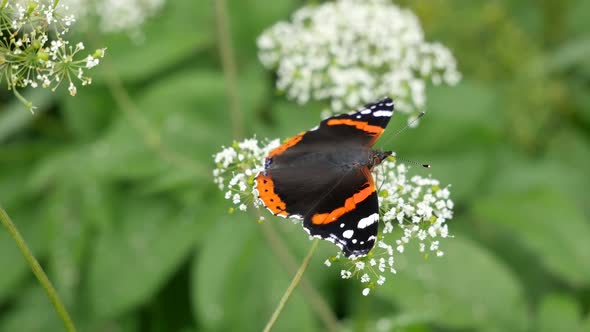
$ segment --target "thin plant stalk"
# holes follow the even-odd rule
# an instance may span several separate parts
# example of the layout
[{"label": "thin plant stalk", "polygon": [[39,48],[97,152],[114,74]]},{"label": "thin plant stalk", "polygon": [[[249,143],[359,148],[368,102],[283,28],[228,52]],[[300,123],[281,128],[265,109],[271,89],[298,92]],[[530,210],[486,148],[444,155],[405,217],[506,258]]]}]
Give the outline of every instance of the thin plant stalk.
[{"label": "thin plant stalk", "polygon": [[232,46],[230,31],[230,24],[225,0],[215,0],[215,13],[218,36],[218,43],[219,51],[225,82],[227,97],[229,104],[228,111],[229,109],[233,135],[236,140],[242,136],[243,130],[242,126],[243,122],[243,117],[241,111],[238,90],[237,73],[236,58]]},{"label": "thin plant stalk", "polygon": [[[313,286],[309,281],[303,278],[300,283],[300,288],[304,296],[313,310],[324,324],[326,331],[335,332],[341,331],[342,329],[334,313],[322,296]],[[266,238],[273,251],[278,257],[280,261],[290,273],[296,273],[298,266],[293,256],[283,242],[271,224],[266,222],[262,222],[261,227]]]},{"label": "thin plant stalk", "polygon": [[312,244],[307,254],[292,280],[289,286],[283,295],[273,313],[271,317],[267,323],[263,331],[266,332],[270,332],[272,328],[276,322],[282,311],[285,305],[302,279],[303,275],[307,268],[310,262],[312,257],[316,250],[319,244],[319,239],[315,239]]},{"label": "thin plant stalk", "polygon": [[67,310],[61,301],[56,290],[29,248],[26,242],[9,216],[4,209],[0,206],[0,221],[7,230],[11,237],[16,243],[35,276],[43,287],[54,307],[56,312],[62,321],[67,332],[75,332],[76,330],[75,326]]}]

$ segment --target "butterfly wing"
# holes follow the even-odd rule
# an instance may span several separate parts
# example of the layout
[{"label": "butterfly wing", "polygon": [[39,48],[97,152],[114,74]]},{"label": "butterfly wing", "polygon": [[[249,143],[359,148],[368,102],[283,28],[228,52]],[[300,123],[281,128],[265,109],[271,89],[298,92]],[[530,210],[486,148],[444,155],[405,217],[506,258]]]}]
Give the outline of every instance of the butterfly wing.
[{"label": "butterfly wing", "polygon": [[319,126],[293,137],[269,153],[269,157],[282,155],[286,153],[298,153],[298,150],[309,148],[310,145],[321,144],[344,144],[364,146],[372,146],[378,139],[386,127],[393,113],[393,101],[389,98],[385,98],[377,102],[368,104],[361,108],[351,113],[334,116],[322,121]]},{"label": "butterfly wing", "polygon": [[290,139],[269,153],[264,170],[256,176],[256,187],[259,197],[272,213],[284,217],[296,217],[304,219],[304,226],[310,235],[329,240],[339,246],[347,256],[363,256],[373,247],[376,239],[378,224],[378,201],[374,183],[369,170],[366,166],[351,167],[356,159],[366,157],[370,148],[381,135],[393,114],[393,102],[388,97],[375,103],[368,104],[354,112],[331,117],[321,122],[319,126]]},{"label": "butterfly wing", "polygon": [[345,170],[331,168],[323,164],[300,168],[271,168],[265,173],[260,173],[257,179],[259,195],[263,200],[268,209],[274,214],[285,217],[290,216],[304,219],[303,226],[310,235],[324,239],[334,243],[341,248],[347,257],[356,257],[366,255],[371,249],[375,243],[378,227],[378,198],[372,176],[367,167]]},{"label": "butterfly wing", "polygon": [[345,176],[340,184],[335,189],[318,202],[312,211],[305,215],[303,226],[310,235],[332,242],[342,249],[346,257],[353,258],[366,255],[374,246],[378,230],[379,209],[377,192],[369,169],[365,167],[358,170],[351,172]]}]

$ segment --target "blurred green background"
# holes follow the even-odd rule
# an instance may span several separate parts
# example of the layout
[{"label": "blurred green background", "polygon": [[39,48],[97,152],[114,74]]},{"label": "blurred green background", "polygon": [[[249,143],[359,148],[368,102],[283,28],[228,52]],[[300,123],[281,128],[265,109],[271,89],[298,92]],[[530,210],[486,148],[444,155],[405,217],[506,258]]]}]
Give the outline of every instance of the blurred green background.
[{"label": "blurred green background", "polygon": [[[37,90],[23,92],[40,107],[33,116],[5,90],[0,97],[0,204],[7,210],[46,269],[81,331],[261,331],[294,273],[286,257],[298,264],[311,244],[300,227],[272,217],[261,227],[252,214],[228,214],[229,204],[212,183],[212,154],[233,141],[228,99],[219,51],[213,1],[169,0],[161,13],[141,27],[143,43],[131,42],[128,34],[102,35],[96,30],[75,35],[89,45],[109,47],[105,63],[95,69],[93,86],[78,90],[77,97]],[[325,331],[317,303],[326,304],[346,329],[358,331],[590,331],[590,32],[590,2],[585,0],[549,1],[406,0],[398,2],[418,14],[428,39],[442,42],[454,52],[465,79],[456,87],[428,87],[428,113],[418,128],[388,140],[405,119],[394,120],[382,141],[405,158],[432,163],[432,176],[452,185],[451,192],[456,203],[455,218],[449,225],[454,238],[443,243],[444,258],[425,260],[414,250],[398,258],[398,273],[367,297],[361,296],[360,282],[340,280],[338,269],[327,269],[321,262],[336,249],[322,242],[306,274],[307,286],[296,291],[276,325],[276,331]],[[236,57],[243,136],[286,138],[318,123],[321,104],[298,107],[275,92],[273,74],[265,71],[257,60],[255,38],[273,23],[285,19],[305,1],[232,0],[228,2],[232,41]],[[51,305],[4,228],[0,232],[0,331],[62,331]]]}]

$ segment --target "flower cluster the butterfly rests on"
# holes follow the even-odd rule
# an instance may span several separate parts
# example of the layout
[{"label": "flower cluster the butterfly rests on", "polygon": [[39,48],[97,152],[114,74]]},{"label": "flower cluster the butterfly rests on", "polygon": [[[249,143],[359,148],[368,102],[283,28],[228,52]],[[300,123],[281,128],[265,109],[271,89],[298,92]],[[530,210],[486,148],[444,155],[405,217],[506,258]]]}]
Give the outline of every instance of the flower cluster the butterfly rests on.
[{"label": "flower cluster the butterfly rests on", "polygon": [[287,98],[303,104],[311,100],[326,100],[332,105],[325,115],[337,114],[385,95],[392,97],[396,102],[396,110],[410,115],[407,122],[417,126],[416,118],[425,107],[426,99],[426,83],[455,85],[461,78],[456,61],[449,49],[439,43],[426,41],[418,18],[409,10],[403,9],[386,0],[339,0],[306,6],[296,11],[289,22],[278,22],[260,35],[257,41],[260,60],[264,66],[275,71],[277,75],[276,85],[278,90],[284,92]]},{"label": "flower cluster the butterfly rests on", "polygon": [[[449,233],[446,222],[452,218],[453,204],[448,186],[441,186],[438,180],[417,175],[409,176],[407,166],[396,161],[393,155],[382,162],[374,171],[374,176],[379,188],[380,228],[375,247],[366,256],[349,259],[340,251],[324,261],[327,266],[339,266],[342,279],[357,278],[363,285],[363,295],[368,295],[371,289],[386,282],[388,274],[396,273],[395,264],[395,257],[411,247],[427,255],[431,253],[435,256],[441,256],[445,253],[440,247],[440,239],[448,237]],[[250,207],[259,208],[263,206],[256,193],[255,180],[258,173],[264,169],[264,162],[269,153],[281,145],[279,140],[261,141],[255,138],[249,138],[225,148],[214,156],[216,167],[213,171],[214,181],[224,193],[226,199],[230,200],[235,207],[230,210],[246,211]],[[300,219],[293,222],[301,223]]]},{"label": "flower cluster the butterfly rests on", "polygon": [[105,48],[98,49],[90,53],[84,53],[85,47],[83,43],[79,42],[74,45],[66,39],[66,35],[76,20],[73,15],[68,15],[68,8],[57,1],[42,0],[16,1],[3,0],[0,4],[0,81],[4,81],[8,88],[32,111],[34,106],[21,96],[17,89],[29,87],[35,88],[39,87],[55,89],[63,83],[68,85],[68,91],[73,97],[77,92],[77,83],[83,86],[91,84],[92,78],[86,75],[85,71],[99,64],[99,59],[105,56]]}]

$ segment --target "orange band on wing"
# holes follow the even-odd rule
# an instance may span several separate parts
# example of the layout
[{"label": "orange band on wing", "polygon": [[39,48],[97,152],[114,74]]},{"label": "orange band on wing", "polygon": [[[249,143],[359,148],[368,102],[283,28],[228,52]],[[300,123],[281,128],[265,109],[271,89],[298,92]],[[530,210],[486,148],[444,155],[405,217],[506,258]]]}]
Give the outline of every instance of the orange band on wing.
[{"label": "orange band on wing", "polygon": [[378,135],[382,133],[384,129],[380,126],[370,125],[366,122],[361,121],[357,121],[349,119],[332,119],[327,121],[327,125],[331,126],[340,125],[344,125],[353,126],[359,129],[369,133]]},{"label": "orange band on wing", "polygon": [[328,224],[335,221],[348,212],[353,210],[357,204],[368,198],[375,190],[375,188],[371,180],[366,185],[366,187],[360,191],[356,193],[345,201],[344,206],[337,208],[329,213],[322,213],[314,214],[311,219],[313,224],[319,225],[322,224]]},{"label": "orange band on wing", "polygon": [[262,200],[264,204],[273,214],[278,215],[285,217],[289,215],[286,211],[286,205],[281,199],[274,191],[274,183],[271,178],[260,173],[256,178],[256,187],[258,191],[259,196]]},{"label": "orange band on wing", "polygon": [[289,139],[284,143],[280,146],[276,148],[269,153],[268,157],[270,157],[281,154],[287,150],[289,148],[297,144],[303,138],[304,132],[303,132]]}]

